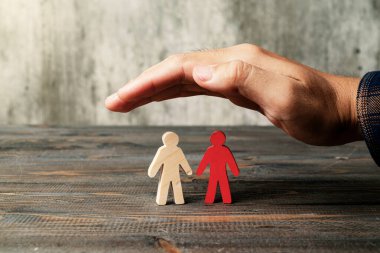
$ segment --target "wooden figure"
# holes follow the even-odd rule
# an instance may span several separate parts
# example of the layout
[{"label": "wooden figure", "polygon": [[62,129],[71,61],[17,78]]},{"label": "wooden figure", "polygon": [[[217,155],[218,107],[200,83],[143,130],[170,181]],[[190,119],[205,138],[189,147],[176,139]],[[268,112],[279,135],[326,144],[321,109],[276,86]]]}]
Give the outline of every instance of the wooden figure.
[{"label": "wooden figure", "polygon": [[210,165],[210,174],[208,187],[207,192],[205,199],[205,204],[210,204],[214,203],[217,185],[219,182],[219,186],[223,201],[223,203],[228,204],[232,203],[231,195],[226,167],[227,164],[235,177],[239,175],[239,169],[230,149],[224,145],[226,138],[225,134],[221,131],[216,131],[210,136],[210,141],[212,145],[208,148],[203,157],[197,170],[196,174],[199,176],[203,173],[207,166]]},{"label": "wooden figure", "polygon": [[162,139],[164,145],[159,148],[152,162],[149,167],[148,172],[148,176],[152,178],[155,176],[162,166],[162,171],[158,187],[156,201],[157,205],[166,205],[170,183],[172,186],[175,204],[185,204],[184,200],[179,171],[181,167],[185,171],[187,175],[192,175],[192,170],[182,150],[178,146],[179,138],[177,134],[173,132],[167,132],[163,134]]}]

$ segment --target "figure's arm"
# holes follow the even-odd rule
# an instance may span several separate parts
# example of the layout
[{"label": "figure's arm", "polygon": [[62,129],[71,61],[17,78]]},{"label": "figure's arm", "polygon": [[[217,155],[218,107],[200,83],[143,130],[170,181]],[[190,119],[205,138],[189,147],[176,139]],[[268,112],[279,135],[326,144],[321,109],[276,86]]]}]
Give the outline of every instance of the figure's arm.
[{"label": "figure's arm", "polygon": [[148,169],[148,176],[152,178],[156,175],[162,164],[162,162],[160,158],[161,156],[161,148],[159,148],[153,160]]},{"label": "figure's arm", "polygon": [[240,172],[235,159],[231,151],[228,148],[228,154],[227,161],[228,165],[234,176],[238,176]]},{"label": "figure's arm", "polygon": [[203,174],[204,170],[205,170],[209,163],[209,155],[207,151],[206,152],[203,157],[197,169],[196,175],[197,174],[199,176]]},{"label": "figure's arm", "polygon": [[182,160],[180,164],[180,165],[184,171],[185,171],[187,175],[192,175],[192,170],[183,152],[182,153],[182,149],[181,151]]}]

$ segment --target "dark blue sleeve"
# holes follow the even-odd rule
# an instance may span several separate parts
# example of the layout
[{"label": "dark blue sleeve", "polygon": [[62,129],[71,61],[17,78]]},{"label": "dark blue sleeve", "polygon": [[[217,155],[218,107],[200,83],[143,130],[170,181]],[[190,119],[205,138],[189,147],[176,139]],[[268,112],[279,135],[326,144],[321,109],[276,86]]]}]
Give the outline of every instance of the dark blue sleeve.
[{"label": "dark blue sleeve", "polygon": [[366,74],[362,79],[359,86],[357,96],[357,106],[358,120],[360,125],[361,131],[370,152],[374,160],[379,167],[380,165],[380,71],[374,71]]}]

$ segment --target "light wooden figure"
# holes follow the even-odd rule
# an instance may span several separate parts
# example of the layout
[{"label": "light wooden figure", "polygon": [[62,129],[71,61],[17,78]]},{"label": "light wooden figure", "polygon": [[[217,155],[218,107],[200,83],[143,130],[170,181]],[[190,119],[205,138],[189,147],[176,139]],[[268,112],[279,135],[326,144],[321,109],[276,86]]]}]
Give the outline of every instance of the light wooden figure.
[{"label": "light wooden figure", "polygon": [[158,186],[156,201],[157,205],[166,205],[170,183],[172,186],[175,204],[185,204],[184,200],[180,177],[180,167],[185,171],[187,175],[192,175],[192,170],[182,150],[178,146],[179,138],[177,134],[173,132],[167,132],[163,134],[162,139],[164,145],[159,148],[152,162],[149,167],[148,172],[148,176],[152,178],[154,177],[160,169],[162,167],[161,175]]}]

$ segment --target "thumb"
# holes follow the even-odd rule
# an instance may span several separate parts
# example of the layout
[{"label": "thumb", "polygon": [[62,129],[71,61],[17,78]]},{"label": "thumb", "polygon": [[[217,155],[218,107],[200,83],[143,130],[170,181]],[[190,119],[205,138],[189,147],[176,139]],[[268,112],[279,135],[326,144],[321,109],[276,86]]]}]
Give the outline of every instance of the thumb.
[{"label": "thumb", "polygon": [[236,90],[236,89],[239,84],[246,83],[251,71],[253,67],[249,64],[242,61],[231,61],[231,62],[215,65],[195,66],[193,70],[193,78],[198,85],[210,91],[220,93],[226,95]]},{"label": "thumb", "polygon": [[237,94],[242,96],[260,106],[264,106],[269,103],[273,102],[273,98],[278,100],[278,97],[283,88],[287,87],[286,83],[289,83],[289,78],[285,76],[265,70],[253,65],[247,63],[243,61],[238,60],[216,65],[195,66],[193,70],[193,78],[198,85],[210,91],[222,94],[226,97],[236,97]]}]

